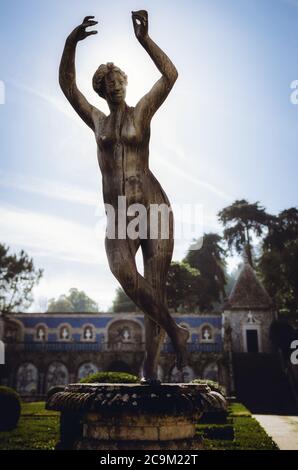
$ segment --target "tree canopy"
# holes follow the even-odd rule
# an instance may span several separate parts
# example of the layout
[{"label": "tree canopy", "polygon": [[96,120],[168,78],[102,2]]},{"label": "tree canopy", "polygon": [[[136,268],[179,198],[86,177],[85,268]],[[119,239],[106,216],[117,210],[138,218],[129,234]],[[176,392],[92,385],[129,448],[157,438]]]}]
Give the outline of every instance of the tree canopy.
[{"label": "tree canopy", "polygon": [[33,261],[23,250],[16,254],[9,254],[9,248],[3,244],[0,244],[0,313],[7,314],[22,310],[26,310],[31,304],[33,300],[32,289],[39,281],[42,275],[42,270],[35,268]]},{"label": "tree canopy", "polygon": [[203,246],[198,250],[189,250],[184,260],[186,262],[192,267],[198,270],[200,277],[197,284],[198,296],[198,306],[200,311],[204,311],[212,309],[214,304],[221,301],[225,295],[226,274],[225,271],[226,264],[225,260],[226,252],[221,243],[222,239],[217,233],[206,233],[203,237]]},{"label": "tree canopy", "polygon": [[172,262],[169,269],[166,285],[167,299],[169,308],[175,311],[182,309],[185,311],[193,311],[198,307],[199,294],[200,274],[198,270],[190,266],[185,260],[181,262]]},{"label": "tree canopy", "polygon": [[[166,287],[169,308],[176,311],[181,309],[185,311],[202,312],[211,310],[218,307],[225,295],[229,293],[235,281],[236,272],[226,275],[226,261],[227,251],[224,247],[223,242],[225,240],[232,253],[235,251],[239,253],[246,251],[250,262],[252,262],[252,249],[255,238],[259,239],[258,256],[255,257],[255,265],[258,274],[279,312],[291,313],[298,312],[298,209],[294,207],[282,211],[277,216],[269,214],[259,202],[251,203],[243,199],[235,202],[218,213],[219,219],[224,224],[224,239],[218,233],[210,233],[204,234],[202,247],[196,251],[190,248],[200,245],[196,242],[191,246],[182,262],[172,262],[168,275]],[[117,311],[135,311],[136,307],[121,289],[118,289],[113,309]]]},{"label": "tree canopy", "polygon": [[[197,279],[199,275],[198,271],[192,268],[188,263],[182,262],[172,262],[169,269],[166,285],[166,292],[168,300],[168,305],[170,309],[176,310],[182,308],[186,311],[190,311],[196,307],[198,300],[198,296]],[[139,310],[138,308],[120,286],[116,291],[116,295],[113,303],[112,310],[115,312],[134,312]]]},{"label": "tree canopy", "polygon": [[98,312],[98,305],[95,301],[88,297],[84,291],[80,291],[76,288],[71,288],[68,295],[60,295],[57,300],[53,299],[50,299],[48,307],[48,312],[65,312],[69,313],[74,312],[87,312],[85,313],[94,312]]},{"label": "tree canopy", "polygon": [[138,311],[137,307],[127,294],[125,293],[121,287],[120,287],[116,289],[116,293],[115,298],[113,301],[112,310],[114,312],[135,312],[137,309]]},{"label": "tree canopy", "polygon": [[246,249],[249,263],[252,265],[252,233],[257,237],[261,237],[268,226],[272,220],[272,216],[266,213],[265,208],[261,206],[259,202],[251,203],[244,199],[237,201],[221,210],[218,214],[219,221],[224,225],[224,239],[227,241],[229,249],[233,250],[234,249],[239,253]]},{"label": "tree canopy", "polygon": [[280,212],[278,216],[272,218],[268,233],[263,242],[262,252],[258,262],[258,270],[262,278],[264,285],[273,300],[274,298],[277,309],[281,312],[288,313],[298,313],[298,211],[295,207]]}]

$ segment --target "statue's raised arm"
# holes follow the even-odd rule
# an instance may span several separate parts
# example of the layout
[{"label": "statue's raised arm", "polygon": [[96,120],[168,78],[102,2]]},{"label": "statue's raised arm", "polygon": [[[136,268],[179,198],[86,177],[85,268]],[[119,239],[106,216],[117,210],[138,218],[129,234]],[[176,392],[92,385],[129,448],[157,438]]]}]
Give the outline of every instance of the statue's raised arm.
[{"label": "statue's raised arm", "polygon": [[76,83],[75,56],[77,43],[91,35],[97,34],[96,30],[86,31],[86,28],[96,25],[98,22],[93,20],[94,16],[86,16],[81,24],[74,29],[67,39],[65,45],[60,64],[59,73],[59,82],[62,90],[69,102],[78,114],[89,127],[93,130],[95,129],[94,120],[100,115],[105,116],[97,108],[90,104],[78,88]]},{"label": "statue's raised arm", "polygon": [[148,13],[144,10],[139,10],[141,11],[132,12],[132,18],[135,34],[138,40],[150,56],[158,69],[161,72],[162,76],[154,85],[150,91],[139,101],[135,109],[135,112],[138,118],[145,124],[149,123],[153,115],[165,100],[172,88],[178,76],[178,73],[176,68],[169,58],[149,36],[148,31]]}]

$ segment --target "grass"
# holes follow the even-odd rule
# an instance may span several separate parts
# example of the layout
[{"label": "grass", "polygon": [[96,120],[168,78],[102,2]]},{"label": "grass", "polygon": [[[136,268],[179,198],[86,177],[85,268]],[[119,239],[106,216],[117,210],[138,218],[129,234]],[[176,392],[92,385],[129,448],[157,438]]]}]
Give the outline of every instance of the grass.
[{"label": "grass", "polygon": [[251,417],[251,412],[241,403],[239,403],[235,402],[237,403],[232,403],[229,407],[229,416],[232,417]]},{"label": "grass", "polygon": [[[0,450],[53,450],[59,438],[59,413],[44,410],[44,402],[36,402],[34,403],[22,403],[22,412],[18,427],[16,430],[8,432],[0,432]],[[210,439],[204,438],[204,449],[209,450],[274,450],[278,448],[256,420],[252,417],[250,412],[241,403],[234,403],[229,406],[228,415],[228,424],[233,426],[235,438],[234,440],[226,440]],[[197,429],[199,434],[204,434],[204,427],[210,427],[210,424],[198,424]],[[220,428],[221,424],[215,424],[216,428]],[[224,427],[228,425],[221,425]]]},{"label": "grass", "polygon": [[[241,403],[234,403],[228,406],[228,423],[234,427],[234,440],[216,440],[204,438],[204,442],[203,445],[205,450],[278,450],[278,448],[274,442],[256,420],[251,415],[248,409],[244,407]],[[202,435],[204,434],[204,427],[209,425],[198,424],[197,429],[198,433]],[[220,427],[220,425],[215,425],[216,427]]]},{"label": "grass", "polygon": [[32,449],[37,450],[49,450],[54,449],[59,437],[59,413],[44,410],[45,402],[35,402],[33,403],[22,403],[21,417],[17,429],[9,432],[0,432],[0,450],[28,450]]}]

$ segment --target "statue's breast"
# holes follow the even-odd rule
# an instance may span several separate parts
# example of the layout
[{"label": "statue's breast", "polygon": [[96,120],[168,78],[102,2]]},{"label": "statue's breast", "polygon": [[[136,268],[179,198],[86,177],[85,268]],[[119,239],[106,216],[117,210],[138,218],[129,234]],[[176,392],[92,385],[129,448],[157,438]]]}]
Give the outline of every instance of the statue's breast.
[{"label": "statue's breast", "polygon": [[98,130],[97,132],[96,139],[100,149],[103,150],[108,150],[109,148],[113,148],[117,142],[117,136],[115,126],[111,122],[107,120]]},{"label": "statue's breast", "polygon": [[121,140],[123,144],[132,146],[135,145],[139,145],[143,140],[143,135],[141,131],[136,124],[134,120],[133,111],[132,113],[131,107],[128,113],[127,113],[123,122],[122,128],[121,131]]},{"label": "statue's breast", "polygon": [[139,146],[143,142],[145,142],[144,138],[144,134],[134,120],[133,108],[127,108],[127,109],[121,120],[116,120],[109,117],[106,120],[97,131],[96,139],[99,146],[102,150],[106,150],[111,149],[117,144],[121,144],[125,146]]}]

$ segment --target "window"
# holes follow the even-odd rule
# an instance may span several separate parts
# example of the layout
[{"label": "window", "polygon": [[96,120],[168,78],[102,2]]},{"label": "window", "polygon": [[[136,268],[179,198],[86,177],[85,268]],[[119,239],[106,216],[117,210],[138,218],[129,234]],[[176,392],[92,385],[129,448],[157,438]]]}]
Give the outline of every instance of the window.
[{"label": "window", "polygon": [[123,328],[123,329],[120,334],[121,335],[121,339],[123,342],[127,342],[127,341],[131,340],[131,333],[129,328],[127,327]]},{"label": "window", "polygon": [[247,353],[255,353],[259,352],[258,335],[258,331],[255,329],[248,329],[247,328],[246,333]]},{"label": "window", "polygon": [[59,338],[62,341],[69,341],[71,339],[70,328],[68,325],[63,325],[60,327]]},{"label": "window", "polygon": [[204,325],[201,330],[201,341],[204,342],[213,342],[213,330],[211,326],[209,325]]},{"label": "window", "polygon": [[88,325],[84,327],[83,332],[83,341],[94,341],[95,337],[94,330],[92,326],[90,325]]},{"label": "window", "polygon": [[3,338],[5,343],[11,343],[18,342],[22,340],[22,336],[21,327],[17,322],[12,320],[9,320],[4,323],[4,338]]},{"label": "window", "polygon": [[47,339],[47,330],[45,325],[38,325],[36,329],[36,340],[41,341],[46,341]]}]

